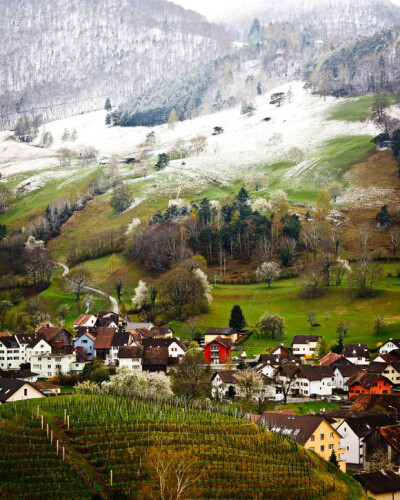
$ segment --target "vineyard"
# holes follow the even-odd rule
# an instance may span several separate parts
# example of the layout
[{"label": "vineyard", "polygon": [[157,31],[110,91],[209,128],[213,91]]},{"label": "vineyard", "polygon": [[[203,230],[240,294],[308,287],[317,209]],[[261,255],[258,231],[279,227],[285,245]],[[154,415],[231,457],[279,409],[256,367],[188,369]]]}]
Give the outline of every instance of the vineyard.
[{"label": "vineyard", "polygon": [[158,498],[153,494],[159,490],[160,480],[157,457],[168,456],[168,466],[182,468],[182,456],[185,462],[184,471],[189,486],[180,498],[224,499],[276,498],[299,499],[330,498],[334,499],[364,498],[360,488],[335,468],[291,441],[268,432],[236,415],[230,406],[214,410],[178,402],[171,403],[105,396],[73,396],[7,404],[0,407],[0,497],[18,499],[38,499],[47,497],[65,499],[91,498],[96,494],[103,498]]}]

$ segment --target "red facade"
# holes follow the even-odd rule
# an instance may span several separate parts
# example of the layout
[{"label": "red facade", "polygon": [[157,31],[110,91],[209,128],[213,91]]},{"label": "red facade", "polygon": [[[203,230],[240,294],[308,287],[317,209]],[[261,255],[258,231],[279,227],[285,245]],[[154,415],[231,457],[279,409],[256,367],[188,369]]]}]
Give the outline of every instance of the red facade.
[{"label": "red facade", "polygon": [[230,359],[231,355],[231,339],[226,339],[217,338],[205,346],[204,351],[204,356],[206,364],[223,364],[227,363]]},{"label": "red facade", "polygon": [[385,379],[378,379],[376,383],[370,387],[365,387],[360,384],[356,383],[350,386],[349,387],[349,398],[351,399],[356,397],[360,394],[391,394],[391,386],[389,381]]}]

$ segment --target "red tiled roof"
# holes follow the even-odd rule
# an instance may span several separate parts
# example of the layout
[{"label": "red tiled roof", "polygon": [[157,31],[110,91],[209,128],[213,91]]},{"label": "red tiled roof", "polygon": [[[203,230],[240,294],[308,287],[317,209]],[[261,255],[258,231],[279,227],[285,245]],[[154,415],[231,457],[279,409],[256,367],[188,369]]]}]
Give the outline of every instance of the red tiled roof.
[{"label": "red tiled roof", "polygon": [[111,348],[114,335],[116,328],[100,327],[97,330],[97,334],[94,346],[95,349],[109,349]]},{"label": "red tiled roof", "polygon": [[88,322],[86,321],[89,321],[92,316],[93,315],[82,314],[74,321],[74,325],[78,326],[84,324]]},{"label": "red tiled roof", "polygon": [[329,353],[319,360],[320,367],[321,366],[330,366],[334,364],[337,360],[341,358],[341,355],[337,354],[338,353],[329,352]]}]

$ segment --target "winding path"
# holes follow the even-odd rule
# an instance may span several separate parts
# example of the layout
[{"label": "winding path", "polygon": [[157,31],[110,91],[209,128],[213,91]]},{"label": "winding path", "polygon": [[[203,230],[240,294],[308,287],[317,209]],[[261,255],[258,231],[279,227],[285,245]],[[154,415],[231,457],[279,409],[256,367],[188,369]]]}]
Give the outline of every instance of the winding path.
[{"label": "winding path", "polygon": [[[117,314],[119,313],[119,309],[118,302],[115,298],[97,289],[88,286],[84,288],[86,289],[93,292],[106,298],[108,298],[111,303],[112,307],[112,312],[116,313]],[[66,276],[68,274],[69,270],[68,266],[60,262],[56,263],[63,268],[63,272],[62,277]]]}]

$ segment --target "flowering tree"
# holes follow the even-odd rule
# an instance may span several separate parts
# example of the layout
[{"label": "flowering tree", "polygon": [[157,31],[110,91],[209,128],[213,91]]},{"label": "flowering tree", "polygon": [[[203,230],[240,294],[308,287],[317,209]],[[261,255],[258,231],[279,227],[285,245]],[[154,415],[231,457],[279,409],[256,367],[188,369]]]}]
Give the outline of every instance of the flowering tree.
[{"label": "flowering tree", "polygon": [[261,264],[256,271],[256,276],[258,281],[262,283],[267,283],[269,287],[271,287],[271,283],[277,280],[281,274],[281,270],[280,266],[276,263],[272,261],[268,262],[265,262]]},{"label": "flowering tree", "polygon": [[151,291],[145,281],[139,280],[138,285],[135,289],[135,293],[132,299],[132,302],[136,309],[139,310],[150,305],[151,303]]}]

